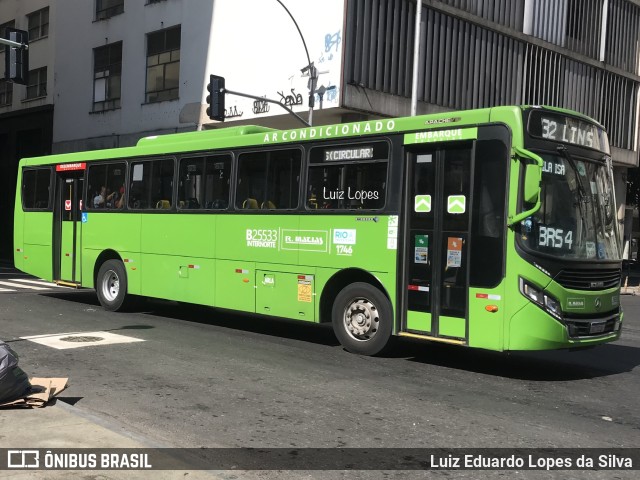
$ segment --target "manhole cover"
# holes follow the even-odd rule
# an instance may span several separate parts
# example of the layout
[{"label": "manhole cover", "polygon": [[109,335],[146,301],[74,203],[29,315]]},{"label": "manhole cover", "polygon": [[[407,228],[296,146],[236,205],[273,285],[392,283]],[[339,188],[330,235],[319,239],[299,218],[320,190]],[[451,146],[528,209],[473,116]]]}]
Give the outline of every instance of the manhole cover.
[{"label": "manhole cover", "polygon": [[101,337],[91,336],[69,336],[67,337],[60,338],[60,341],[71,342],[97,342],[102,341],[105,339]]}]

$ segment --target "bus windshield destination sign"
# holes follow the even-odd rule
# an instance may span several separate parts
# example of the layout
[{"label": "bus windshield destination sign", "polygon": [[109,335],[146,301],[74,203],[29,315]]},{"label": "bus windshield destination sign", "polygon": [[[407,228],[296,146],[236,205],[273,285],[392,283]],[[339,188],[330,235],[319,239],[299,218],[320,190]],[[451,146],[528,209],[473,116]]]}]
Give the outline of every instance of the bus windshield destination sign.
[{"label": "bus windshield destination sign", "polygon": [[595,149],[603,152],[608,153],[606,134],[603,129],[594,124],[586,122],[574,117],[553,114],[548,112],[533,112],[530,118],[529,125],[529,133],[533,136],[540,137],[546,140],[555,141]]}]

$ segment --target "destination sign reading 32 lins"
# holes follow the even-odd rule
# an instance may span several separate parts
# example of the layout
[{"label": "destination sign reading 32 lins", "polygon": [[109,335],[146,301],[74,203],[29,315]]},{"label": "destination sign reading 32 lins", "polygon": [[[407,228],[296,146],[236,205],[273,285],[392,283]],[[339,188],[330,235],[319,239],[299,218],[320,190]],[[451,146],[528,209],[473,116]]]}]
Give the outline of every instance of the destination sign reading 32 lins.
[{"label": "destination sign reading 32 lins", "polygon": [[544,115],[538,115],[532,114],[529,126],[530,134],[544,139],[582,146],[594,149],[608,153],[605,139],[606,133],[596,125],[582,121],[576,118],[567,116],[550,114],[546,112]]}]

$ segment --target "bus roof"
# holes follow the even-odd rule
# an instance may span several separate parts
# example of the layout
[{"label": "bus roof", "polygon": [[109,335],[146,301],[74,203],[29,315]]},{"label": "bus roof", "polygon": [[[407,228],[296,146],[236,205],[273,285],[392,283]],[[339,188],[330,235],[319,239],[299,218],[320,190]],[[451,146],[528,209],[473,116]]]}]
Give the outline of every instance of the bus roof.
[{"label": "bus roof", "polygon": [[501,113],[521,116],[522,111],[531,108],[541,108],[581,117],[588,121],[600,125],[595,120],[573,111],[551,107],[527,106],[501,106],[490,108],[461,111],[453,111],[410,117],[402,117],[341,124],[323,125],[287,130],[281,130],[260,126],[250,125],[145,137],[139,140],[136,146],[68,153],[21,159],[22,166],[76,162],[111,159],[136,158],[182,152],[193,152],[217,149],[283,144],[313,140],[365,137],[369,135],[410,132],[418,130],[475,125],[489,122],[493,115]]}]

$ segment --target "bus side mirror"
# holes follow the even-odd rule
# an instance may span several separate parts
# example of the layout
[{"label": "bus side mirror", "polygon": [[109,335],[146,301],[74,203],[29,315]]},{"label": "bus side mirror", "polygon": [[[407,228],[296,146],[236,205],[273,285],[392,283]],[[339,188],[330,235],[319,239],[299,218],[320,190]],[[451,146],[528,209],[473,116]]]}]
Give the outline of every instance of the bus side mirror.
[{"label": "bus side mirror", "polygon": [[523,200],[527,203],[536,203],[539,201],[540,191],[540,185],[542,172],[542,168],[537,164],[526,164],[525,170]]},{"label": "bus side mirror", "polygon": [[[524,167],[523,203],[534,204],[533,207],[528,210],[509,216],[508,222],[508,226],[512,227],[531,215],[535,214],[541,207],[540,192],[540,185],[542,177],[542,168],[544,163],[541,157],[532,152],[518,147],[514,147],[516,158],[520,158]],[[530,162],[525,164],[525,159]]]}]

